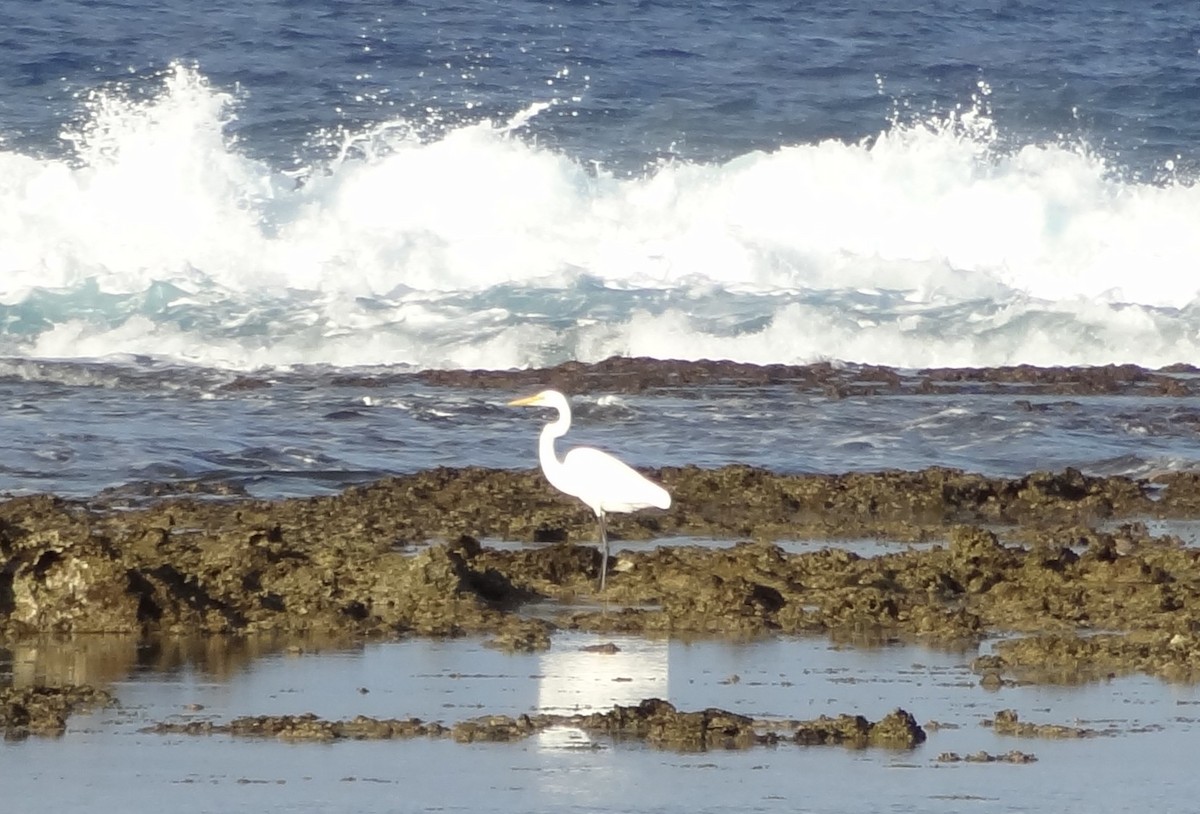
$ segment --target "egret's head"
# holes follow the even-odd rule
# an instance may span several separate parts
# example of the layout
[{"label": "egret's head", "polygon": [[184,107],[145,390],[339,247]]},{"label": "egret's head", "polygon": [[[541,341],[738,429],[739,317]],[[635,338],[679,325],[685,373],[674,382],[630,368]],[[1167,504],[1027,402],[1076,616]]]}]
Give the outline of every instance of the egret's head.
[{"label": "egret's head", "polygon": [[545,399],[546,393],[544,390],[543,392],[509,401],[507,406],[544,406],[546,403]]},{"label": "egret's head", "polygon": [[568,409],[566,397],[556,390],[545,390],[533,395],[516,399],[508,402],[508,406],[540,406],[558,409],[561,411]]}]

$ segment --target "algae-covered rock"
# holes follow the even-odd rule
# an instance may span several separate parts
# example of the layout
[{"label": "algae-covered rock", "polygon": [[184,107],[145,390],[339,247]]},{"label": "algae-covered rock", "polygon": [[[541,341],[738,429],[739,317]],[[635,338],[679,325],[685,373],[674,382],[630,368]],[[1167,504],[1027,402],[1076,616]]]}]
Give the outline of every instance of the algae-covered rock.
[{"label": "algae-covered rock", "polygon": [[612,711],[585,716],[576,723],[585,730],[621,737],[643,739],[655,746],[684,751],[696,751],[715,748],[744,748],[760,742],[762,737],[755,731],[753,719],[718,709],[709,709],[693,712],[680,712],[670,702],[652,697],[634,706],[616,706]]},{"label": "algae-covered rock", "polygon": [[275,738],[294,741],[381,740],[404,739],[442,735],[448,730],[437,723],[427,723],[415,718],[401,719],[383,719],[361,716],[348,720],[330,721],[310,713],[298,715],[261,716],[245,716],[234,719],[225,725],[206,720],[160,722],[149,730],[161,734],[212,735],[230,735],[242,737]]},{"label": "algae-covered rock", "polygon": [[1001,754],[994,754],[984,751],[980,751],[963,756],[953,752],[945,752],[940,754],[936,760],[940,763],[957,763],[961,762],[974,763],[991,763],[1030,764],[1038,761],[1036,755],[1018,750],[1014,750]]},{"label": "algae-covered rock", "polygon": [[528,715],[520,715],[515,718],[504,715],[491,715],[476,718],[454,724],[450,729],[451,737],[456,741],[462,743],[489,742],[509,742],[523,739],[549,724],[536,725]]},{"label": "algae-covered rock", "polygon": [[1190,630],[1174,631],[1168,630],[1138,630],[1125,634],[1107,633],[1083,636],[1072,634],[1049,634],[1029,636],[997,643],[996,650],[1002,667],[1028,678],[1053,681],[1074,682],[1093,679],[1107,675],[1140,672],[1180,681],[1195,681],[1200,678],[1200,636]]},{"label": "algae-covered rock", "polygon": [[[205,720],[159,722],[148,730],[163,734],[209,735],[219,734],[243,737],[269,737],[300,741],[375,740],[421,737],[449,737],[460,743],[515,742],[552,727],[567,727],[618,740],[639,740],[661,749],[688,752],[716,749],[741,749],[790,741],[804,745],[844,745],[856,747],[910,748],[924,741],[926,735],[909,714],[899,709],[875,724],[860,716],[844,715],[815,722],[793,722],[787,725],[759,721],[718,708],[682,712],[666,700],[651,698],[629,706],[616,705],[610,711],[571,715],[549,714],[526,715],[485,714],[449,725],[417,719],[379,719],[363,716],[341,721],[322,719],[314,715],[244,716],[223,724]],[[811,734],[819,728],[828,733],[819,737]]]},{"label": "algae-covered rock", "polygon": [[[1175,646],[1155,646],[1132,668],[1185,677],[1196,670],[1188,637],[1200,627],[1200,552],[1170,538],[1155,538],[1140,521],[1108,522],[1130,512],[1148,515],[1172,511],[1147,497],[1150,485],[1123,478],[1094,478],[1072,471],[1001,480],[944,469],[821,476],[779,475],[741,465],[709,470],[687,467],[658,472],[676,496],[671,511],[620,517],[611,528],[617,544],[603,605],[588,610],[572,603],[595,595],[599,561],[591,512],[553,492],[539,473],[441,469],[387,479],[331,497],[279,501],[177,498],[136,506],[73,502],[44,496],[0,501],[0,636],[95,631],[155,634],[485,635],[492,646],[512,651],[544,650],[557,627],[605,633],[666,633],[740,637],[820,633],[883,638],[900,635],[944,642],[975,639],[994,631],[1069,634],[1099,629],[1152,633]],[[790,554],[770,538],[885,534],[891,530],[922,545],[863,557],[836,546]],[[748,535],[735,544],[673,545],[622,550],[618,539],[671,533]],[[559,542],[488,548],[470,532],[520,539],[549,538]],[[1105,665],[1122,660],[1092,647],[1076,655]],[[558,600],[533,621],[520,612],[525,604]],[[1173,482],[1175,505],[1190,505],[1185,478]]]},{"label": "algae-covered rock", "polygon": [[893,748],[913,748],[926,740],[926,734],[909,712],[898,708],[878,722],[871,722],[861,715],[842,715],[834,717],[823,716],[815,720],[799,722],[796,726],[793,738],[795,742],[805,745],[838,744],[859,748],[878,746]]},{"label": "algae-covered rock", "polygon": [[983,725],[991,727],[998,734],[1018,737],[1056,739],[1071,739],[1092,737],[1102,734],[1095,729],[1058,724],[1038,724],[1020,720],[1018,713],[1010,708],[996,712],[992,720],[983,722]]},{"label": "algae-covered rock", "polygon": [[[820,393],[832,398],[886,394],[943,394],[988,392],[1008,395],[1057,394],[1134,394],[1148,397],[1200,395],[1195,366],[1184,364],[1153,370],[1130,364],[1040,367],[1029,364],[971,368],[929,368],[913,371],[868,364],[818,362],[798,365],[774,364],[763,365],[725,360],[662,360],[650,358],[617,356],[591,363],[569,361],[550,368],[495,370],[429,370],[408,376],[391,373],[374,376],[338,377],[360,387],[413,378],[434,386],[514,390],[554,388],[568,392],[638,392],[667,388],[674,394],[693,392],[699,388],[718,385],[745,388],[785,386],[791,391]],[[1035,409],[1029,401],[1016,401],[1026,409]]]},{"label": "algae-covered rock", "polygon": [[0,730],[6,738],[22,738],[31,735],[55,736],[64,733],[70,715],[81,710],[112,705],[115,701],[107,692],[87,685],[60,687],[0,687]]},{"label": "algae-covered rock", "polygon": [[129,591],[130,577],[120,555],[103,536],[95,534],[92,515],[80,507],[45,495],[0,502],[0,628],[19,634],[68,631],[122,633],[140,630],[138,599]]}]

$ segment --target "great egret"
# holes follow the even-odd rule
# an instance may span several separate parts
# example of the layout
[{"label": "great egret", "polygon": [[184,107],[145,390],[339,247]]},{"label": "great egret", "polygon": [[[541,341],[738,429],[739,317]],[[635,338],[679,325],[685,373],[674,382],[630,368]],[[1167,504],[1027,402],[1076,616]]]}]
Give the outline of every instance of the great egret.
[{"label": "great egret", "polygon": [[666,509],[672,504],[670,494],[661,486],[652,482],[612,455],[591,447],[572,448],[561,461],[555,452],[554,441],[569,432],[572,415],[568,401],[562,393],[554,390],[545,390],[535,395],[510,401],[508,406],[545,406],[557,409],[558,417],[542,429],[539,440],[539,459],[542,470],[550,484],[560,491],[578,498],[593,510],[598,520],[602,559],[600,575],[600,591],[604,590],[609,552],[605,515],[612,512],[625,513],[651,507]]}]

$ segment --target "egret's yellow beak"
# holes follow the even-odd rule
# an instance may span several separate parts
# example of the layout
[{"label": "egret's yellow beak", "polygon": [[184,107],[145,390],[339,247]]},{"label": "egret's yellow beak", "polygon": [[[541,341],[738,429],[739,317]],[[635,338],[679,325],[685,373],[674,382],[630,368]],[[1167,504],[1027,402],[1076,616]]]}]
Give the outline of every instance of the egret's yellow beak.
[{"label": "egret's yellow beak", "polygon": [[541,393],[513,400],[508,402],[508,406],[527,406],[536,405],[542,403],[542,398]]}]

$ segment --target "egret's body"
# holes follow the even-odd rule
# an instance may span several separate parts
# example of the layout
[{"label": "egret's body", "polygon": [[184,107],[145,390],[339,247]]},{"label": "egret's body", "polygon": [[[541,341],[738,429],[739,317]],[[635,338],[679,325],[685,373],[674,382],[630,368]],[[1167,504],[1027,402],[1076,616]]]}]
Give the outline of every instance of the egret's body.
[{"label": "egret's body", "polygon": [[598,520],[602,559],[599,588],[604,589],[609,553],[605,515],[613,512],[626,513],[649,507],[668,509],[671,504],[670,494],[661,486],[652,482],[623,462],[609,454],[595,448],[581,447],[572,449],[560,460],[555,452],[554,441],[566,434],[571,424],[571,410],[566,397],[558,391],[547,390],[535,395],[510,402],[510,406],[547,406],[557,410],[559,418],[543,427],[539,440],[539,459],[542,470],[550,484],[560,491],[578,498],[594,512]]}]

